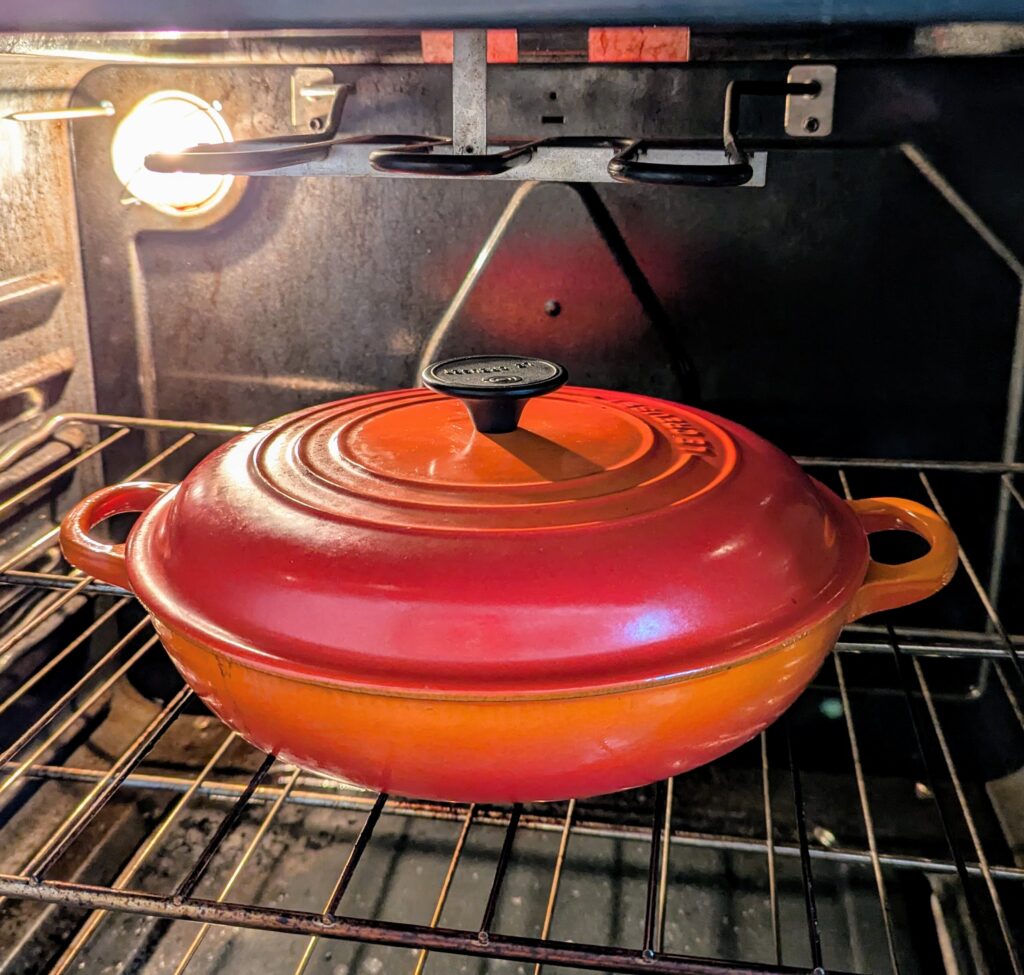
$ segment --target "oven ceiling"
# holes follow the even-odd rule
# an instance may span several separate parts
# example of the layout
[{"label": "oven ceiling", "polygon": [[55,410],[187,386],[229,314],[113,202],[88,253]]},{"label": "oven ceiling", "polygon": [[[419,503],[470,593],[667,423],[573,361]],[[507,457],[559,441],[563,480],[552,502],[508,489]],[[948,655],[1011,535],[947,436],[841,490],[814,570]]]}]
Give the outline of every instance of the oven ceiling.
[{"label": "oven ceiling", "polygon": [[237,0],[231,3],[203,3],[196,0],[170,0],[127,7],[119,0],[48,0],[30,5],[5,0],[0,5],[0,29],[11,31],[124,30],[333,28],[367,26],[446,27],[514,27],[579,24],[793,25],[863,23],[1015,22],[1024,20],[1024,8],[1018,0],[672,0],[656,3],[621,0],[509,0],[501,4],[480,3],[476,0],[434,0],[430,4],[408,0],[348,0],[340,4],[328,4],[320,0],[294,0],[286,5],[274,0]]}]

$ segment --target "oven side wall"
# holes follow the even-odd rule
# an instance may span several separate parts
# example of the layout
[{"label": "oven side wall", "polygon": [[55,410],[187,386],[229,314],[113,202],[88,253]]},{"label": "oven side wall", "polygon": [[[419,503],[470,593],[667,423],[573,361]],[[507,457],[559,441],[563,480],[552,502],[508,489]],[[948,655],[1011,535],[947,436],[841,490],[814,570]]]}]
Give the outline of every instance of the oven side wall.
[{"label": "oven side wall", "polygon": [[[94,377],[88,329],[72,165],[69,123],[62,120],[18,121],[2,117],[15,112],[66,108],[73,88],[88,66],[80,62],[6,58],[0,61],[0,202],[4,216],[0,222],[0,447],[6,447],[41,424],[46,414],[95,411]],[[69,430],[0,472],[0,498],[9,497],[29,480],[59,465],[86,439],[87,433]],[[16,526],[0,524],[6,547],[49,516],[41,504],[30,519],[21,519]],[[82,490],[98,482],[98,467],[85,462],[78,470]]]}]

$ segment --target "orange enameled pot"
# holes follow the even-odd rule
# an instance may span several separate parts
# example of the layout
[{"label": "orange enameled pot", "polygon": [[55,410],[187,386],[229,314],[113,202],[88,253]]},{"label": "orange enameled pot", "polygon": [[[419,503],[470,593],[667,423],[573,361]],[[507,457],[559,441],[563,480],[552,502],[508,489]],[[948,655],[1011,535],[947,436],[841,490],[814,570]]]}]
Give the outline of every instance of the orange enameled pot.
[{"label": "orange enameled pot", "polygon": [[[562,799],[637,786],[705,763],[747,741],[780,715],[809,683],[848,620],[927,597],[947,583],[956,566],[957,542],[943,519],[917,503],[891,498],[844,502],[751,431],[701,411],[646,397],[565,386],[562,368],[538,359],[488,356],[438,363],[424,374],[428,388],[373,394],[305,410],[253,429],[213,452],[177,486],[139,482],[109,487],[81,501],[64,519],[60,542],[69,561],[97,578],[132,589],[150,612],[164,645],[186,680],[225,722],[257,746],[305,767],[392,793],[460,801],[501,802]],[[899,566],[869,560],[867,533],[893,529],[916,532],[929,542],[928,554]],[[124,547],[101,542],[91,531],[101,520],[126,511],[142,511]]]}]

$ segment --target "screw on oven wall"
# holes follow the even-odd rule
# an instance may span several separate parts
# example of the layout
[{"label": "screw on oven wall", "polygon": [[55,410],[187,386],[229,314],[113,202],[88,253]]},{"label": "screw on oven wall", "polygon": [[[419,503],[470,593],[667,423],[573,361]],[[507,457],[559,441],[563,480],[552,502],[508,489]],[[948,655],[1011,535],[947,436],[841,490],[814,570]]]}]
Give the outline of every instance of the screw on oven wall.
[{"label": "screw on oven wall", "polygon": [[832,848],[836,843],[836,837],[834,833],[826,827],[820,826],[815,826],[812,831],[812,834],[819,844],[827,849]]},{"label": "screw on oven wall", "polygon": [[548,299],[544,305],[544,313],[553,318],[558,316],[561,312],[562,308],[560,302],[556,299]]}]

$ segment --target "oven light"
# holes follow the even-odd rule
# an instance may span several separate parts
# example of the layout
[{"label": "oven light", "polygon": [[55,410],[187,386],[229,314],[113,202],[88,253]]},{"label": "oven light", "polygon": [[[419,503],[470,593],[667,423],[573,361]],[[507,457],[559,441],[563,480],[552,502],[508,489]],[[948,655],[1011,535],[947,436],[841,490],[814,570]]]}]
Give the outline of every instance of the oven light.
[{"label": "oven light", "polygon": [[189,216],[207,212],[224,199],[234,179],[230,176],[180,173],[154,173],[145,168],[144,161],[147,155],[160,152],[177,152],[201,143],[220,144],[233,141],[231,131],[218,110],[219,104],[211,104],[188,92],[167,90],[149,95],[134,106],[117,127],[111,146],[112,161],[115,174],[122,185],[126,202],[142,202],[163,213],[175,216]]}]

